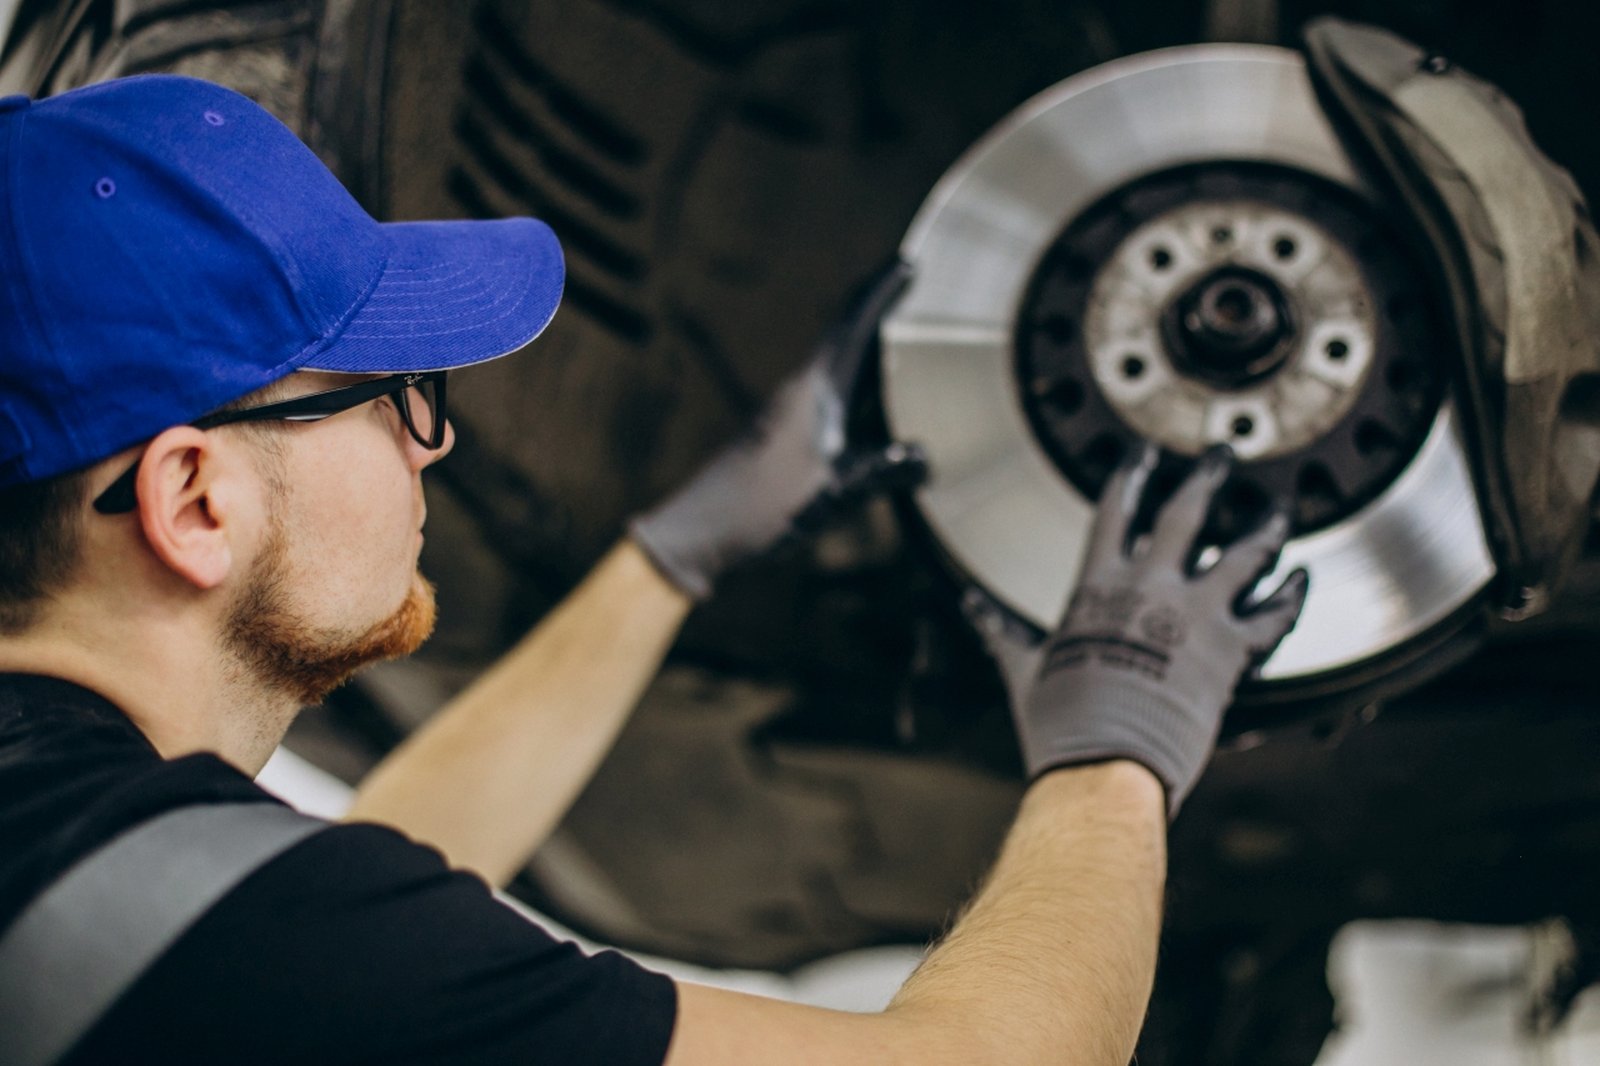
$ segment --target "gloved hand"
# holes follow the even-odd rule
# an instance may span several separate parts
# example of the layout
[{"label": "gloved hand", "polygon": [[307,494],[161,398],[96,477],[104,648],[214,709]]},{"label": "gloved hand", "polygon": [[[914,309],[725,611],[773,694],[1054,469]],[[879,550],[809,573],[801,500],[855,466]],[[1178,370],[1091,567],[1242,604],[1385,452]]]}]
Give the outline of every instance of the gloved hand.
[{"label": "gloved hand", "polygon": [[811,532],[839,510],[873,492],[917,483],[927,465],[920,447],[897,442],[867,450],[851,449],[846,442],[845,422],[851,396],[882,318],[908,283],[911,268],[898,263],[855,303],[853,311],[819,348],[807,366],[781,386],[756,424],[667,501],[630,522],[630,535],[669,580],[698,601],[708,597],[721,574],[791,538]]},{"label": "gloved hand", "polygon": [[1278,512],[1259,529],[1230,546],[1207,571],[1190,572],[1193,548],[1214,496],[1231,470],[1231,457],[1224,449],[1208,453],[1158,516],[1152,533],[1139,545],[1130,544],[1130,528],[1159,453],[1152,447],[1113,476],[1102,496],[1078,585],[1058,630],[1042,643],[985,597],[969,594],[963,607],[1002,668],[1030,780],[1057,767],[1124,757],[1145,765],[1165,784],[1170,814],[1174,816],[1210,759],[1224,712],[1242,675],[1269,655],[1297,620],[1309,583],[1304,569],[1293,572],[1276,591],[1252,607],[1242,606],[1245,595],[1274,562],[1288,535],[1288,517]]}]

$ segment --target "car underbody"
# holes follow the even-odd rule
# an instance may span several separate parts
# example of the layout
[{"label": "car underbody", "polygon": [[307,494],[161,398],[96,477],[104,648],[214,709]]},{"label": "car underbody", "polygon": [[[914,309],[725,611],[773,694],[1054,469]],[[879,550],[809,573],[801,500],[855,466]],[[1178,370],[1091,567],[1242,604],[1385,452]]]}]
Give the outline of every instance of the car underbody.
[{"label": "car underbody", "polygon": [[[538,215],[562,236],[570,271],[563,312],[531,353],[457,375],[456,452],[431,475],[425,572],[439,585],[440,629],[413,659],[372,669],[296,725],[289,747],[352,782],[552,608],[621,533],[627,517],[673,488],[741,426],[843,308],[850,290],[899,255],[918,271],[907,299],[885,323],[882,370],[855,412],[860,432],[932,436],[935,470],[959,471],[910,497],[866,504],[810,543],[739,572],[699,611],[600,772],[514,886],[516,893],[587,936],[708,965],[786,969],[842,950],[935,937],[984,873],[1022,790],[1020,763],[996,672],[957,606],[974,582],[1032,624],[1049,625],[1071,574],[1040,576],[1040,537],[1085,515],[1110,465],[1139,436],[1182,454],[1221,418],[1255,477],[1217,522],[1239,529],[1267,493],[1291,492],[1305,558],[1325,561],[1339,538],[1360,558],[1230,714],[1219,755],[1173,829],[1169,910],[1156,998],[1139,1057],[1143,1063],[1311,1063],[1333,1023],[1325,960],[1334,933],[1354,919],[1409,917],[1495,925],[1562,919],[1576,947],[1551,1013],[1599,978],[1600,728],[1591,656],[1600,635],[1600,536],[1594,527],[1549,609],[1528,620],[1485,608],[1495,574],[1450,420],[1454,393],[1442,317],[1382,194],[1349,171],[1332,140],[1309,148],[1283,94],[1174,93],[1162,75],[1268,91],[1248,72],[1270,69],[1314,108],[1293,41],[1307,4],[1242,1],[982,5],[712,0],[125,2],[21,2],[0,68],[4,90],[45,94],[114,75],[159,70],[209,77],[252,95],[308,140],[374,215],[385,220]],[[1362,0],[1333,6],[1435,45],[1515,97],[1544,149],[1590,191],[1600,186],[1600,146],[1578,101],[1600,98],[1600,72],[1585,55],[1598,17],[1584,5]],[[1126,115],[1161,114],[1179,134],[1123,130],[1050,191],[1048,224],[996,245],[947,192],[988,165],[973,147],[1010,114],[1012,134],[1052,106],[1073,134],[1115,125],[1089,101],[1091,80],[1114,85]],[[1244,365],[1206,338],[1231,306],[1272,334]],[[1143,406],[1165,351],[1196,390],[1192,413]],[[1013,290],[942,278],[1020,247]],[[1000,320],[985,378],[937,361]],[[965,398],[1012,387],[1025,399],[1010,412],[972,414]],[[1022,469],[1014,499],[983,496],[998,481],[984,448]],[[1108,323],[1143,316],[1154,348],[1133,351]],[[1295,328],[1322,363],[1270,353]],[[1199,159],[1181,137],[1245,146]],[[1330,249],[1311,281],[1294,264],[1311,247]],[[1017,438],[997,443],[960,427],[1004,424]],[[1400,605],[1380,624],[1362,610],[1387,595]],[[1199,257],[1167,282],[1161,255]],[[1304,384],[1240,401],[1248,384]]]}]

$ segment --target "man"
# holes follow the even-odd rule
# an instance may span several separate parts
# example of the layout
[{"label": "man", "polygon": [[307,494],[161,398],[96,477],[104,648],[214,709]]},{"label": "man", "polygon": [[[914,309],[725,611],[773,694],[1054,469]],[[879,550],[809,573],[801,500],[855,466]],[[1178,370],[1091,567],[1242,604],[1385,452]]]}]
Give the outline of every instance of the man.
[{"label": "man", "polygon": [[[5,964],[43,921],[35,973],[71,972],[68,939],[118,965],[128,958],[95,942],[99,929],[124,931],[115,897],[140,900],[252,837],[178,839],[138,855],[100,907],[49,926],[58,892],[122,843],[193,809],[275,810],[251,781],[296,714],[367,661],[413,650],[431,627],[432,593],[415,569],[425,514],[420,472],[450,450],[443,372],[522,348],[554,314],[563,272],[554,237],[533,221],[377,225],[288,131],[243,97],[188,78],[138,78],[34,102],[0,100],[0,211],[6,217],[0,378],[0,996],[56,1008]],[[848,335],[780,393],[762,423],[676,496],[640,520],[564,605],[376,772],[358,795],[352,824],[298,835],[240,875],[119,986],[82,966],[86,985],[114,989],[104,1011],[85,1010],[57,1062],[200,1062],[995,1063],[1126,1062],[1149,994],[1160,914],[1165,824],[1202,770],[1236,680],[1291,627],[1306,589],[1303,574],[1243,611],[1242,595],[1273,561],[1287,531],[1281,515],[1195,574],[1193,544],[1229,461],[1209,454],[1141,538],[1132,533],[1153,453],[1125,466],[1107,489],[1079,593],[1059,632],[1037,648],[980,601],[972,609],[1006,670],[1031,785],[987,886],[883,1014],[842,1014],[668,981],[608,952],[587,959],[498,905],[479,878],[502,883],[538,844],[599,761],[690,610],[726,570],[810,526],[819,511],[916,459],[910,448],[847,458],[836,389],[860,351]],[[0,1024],[0,1061],[19,1061],[32,1017]],[[88,995],[75,984],[45,990],[70,1005]]]}]

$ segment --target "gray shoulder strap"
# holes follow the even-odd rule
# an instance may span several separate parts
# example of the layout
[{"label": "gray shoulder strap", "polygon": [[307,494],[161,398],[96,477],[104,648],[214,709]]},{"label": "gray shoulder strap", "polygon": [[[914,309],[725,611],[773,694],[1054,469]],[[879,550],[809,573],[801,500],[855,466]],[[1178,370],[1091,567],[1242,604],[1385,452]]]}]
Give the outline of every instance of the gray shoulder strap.
[{"label": "gray shoulder strap", "polygon": [[186,807],[164,814],[123,833],[72,867],[23,912],[0,942],[0,1066],[49,1066],[67,1053],[134,982],[212,905],[265,862],[327,825],[275,803],[234,803]]}]

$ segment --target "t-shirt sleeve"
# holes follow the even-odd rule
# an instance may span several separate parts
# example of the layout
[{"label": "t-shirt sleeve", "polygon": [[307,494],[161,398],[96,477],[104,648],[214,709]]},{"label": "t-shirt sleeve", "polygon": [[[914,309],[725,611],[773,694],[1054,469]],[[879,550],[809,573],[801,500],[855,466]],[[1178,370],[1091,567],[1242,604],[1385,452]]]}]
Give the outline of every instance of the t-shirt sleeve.
[{"label": "t-shirt sleeve", "polygon": [[115,1062],[475,1064],[544,1063],[659,1066],[666,1054],[677,1007],[674,983],[612,951],[590,955],[558,940],[496,900],[481,879],[447,868],[439,854],[375,825],[333,826],[294,847],[245,880],[191,928],[110,1011],[67,1060],[72,1064]]}]

